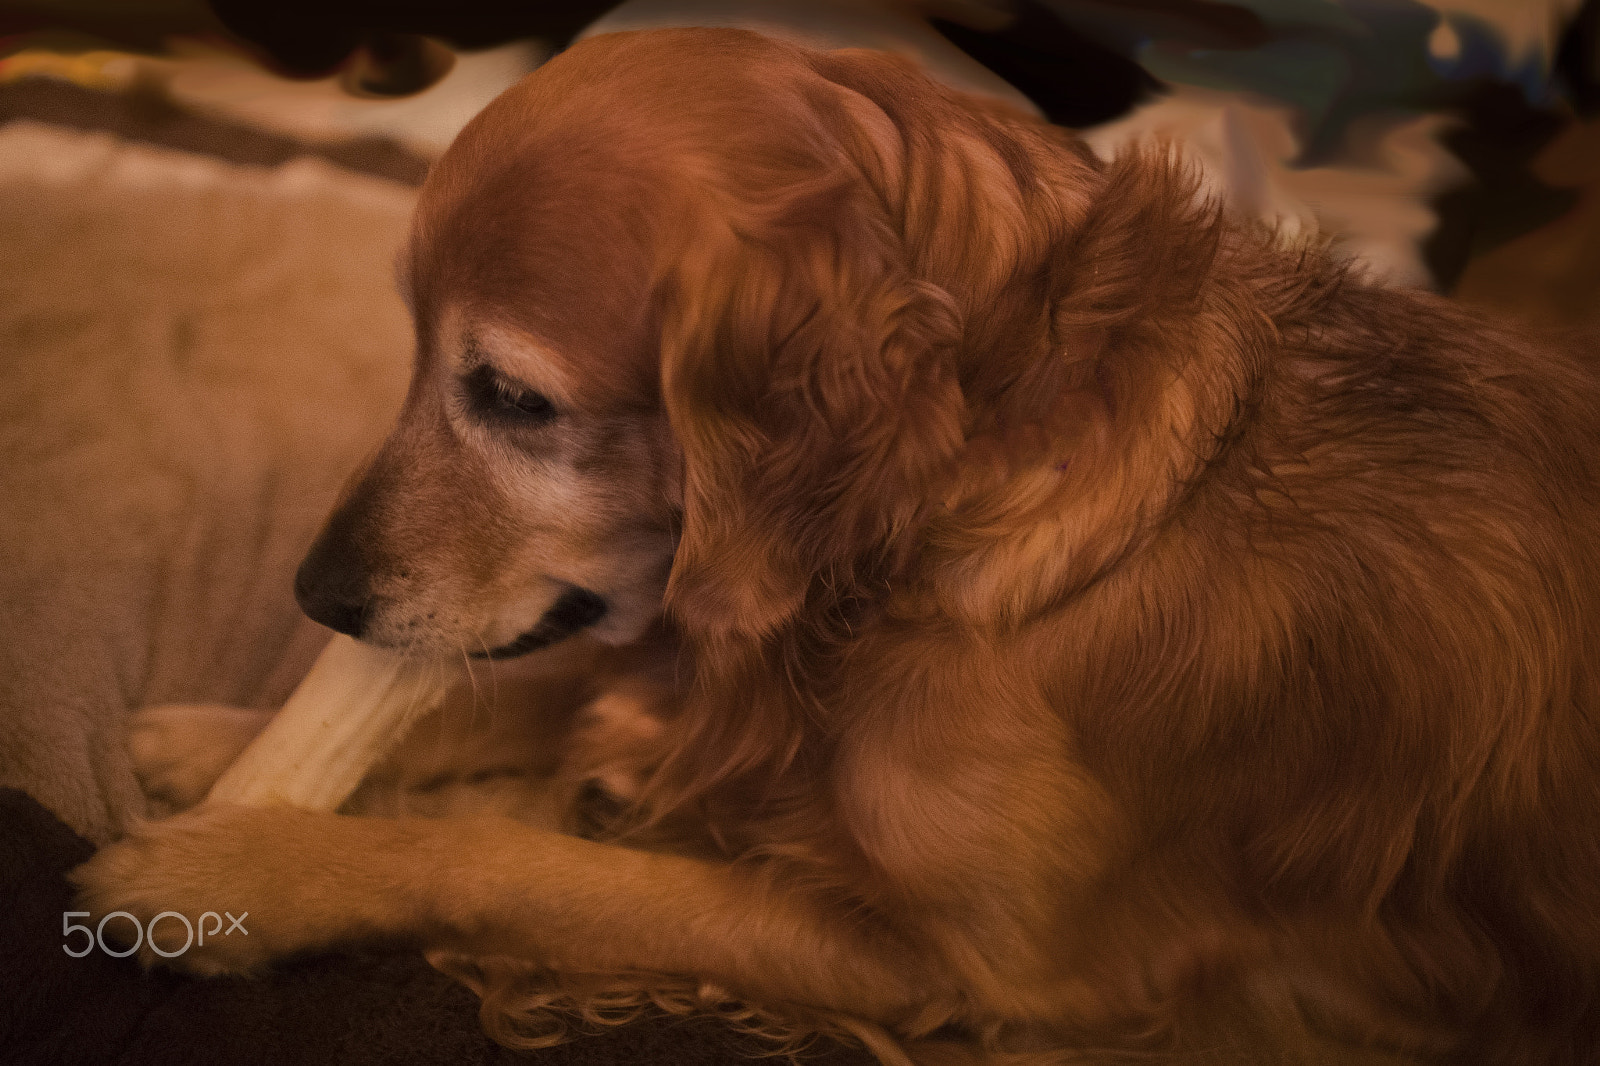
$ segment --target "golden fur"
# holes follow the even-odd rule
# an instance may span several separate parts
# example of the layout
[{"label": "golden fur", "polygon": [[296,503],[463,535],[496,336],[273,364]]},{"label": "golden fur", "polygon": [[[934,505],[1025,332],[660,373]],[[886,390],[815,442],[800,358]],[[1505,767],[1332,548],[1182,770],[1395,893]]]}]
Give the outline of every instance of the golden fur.
[{"label": "golden fur", "polygon": [[[1054,1063],[1138,1053],[1182,1062],[1391,1061],[1586,1063],[1600,1052],[1600,381],[1578,351],[1531,344],[1436,297],[1370,288],[1313,248],[1287,248],[1200,205],[1180,167],[1157,153],[1100,164],[1068,133],[936,87],[900,61],[869,53],[812,53],[734,30],[596,37],[554,60],[475,119],[428,178],[407,263],[419,355],[410,401],[391,440],[331,526],[317,571],[365,581],[368,637],[432,650],[515,639],[570,585],[606,596],[605,640],[639,637],[662,602],[684,650],[682,682],[641,796],[607,843],[562,836],[501,819],[394,820],[224,808],[181,815],[105,850],[78,874],[94,911],[248,907],[251,936],[177,961],[228,971],[353,938],[403,938],[454,956],[496,1007],[515,1008],[518,974],[554,970],[578,988],[685,988],[856,1032],[889,1057],[888,1032],[933,1062],[956,1045]],[[496,428],[463,402],[462,379],[483,365],[555,405],[550,420]]]}]

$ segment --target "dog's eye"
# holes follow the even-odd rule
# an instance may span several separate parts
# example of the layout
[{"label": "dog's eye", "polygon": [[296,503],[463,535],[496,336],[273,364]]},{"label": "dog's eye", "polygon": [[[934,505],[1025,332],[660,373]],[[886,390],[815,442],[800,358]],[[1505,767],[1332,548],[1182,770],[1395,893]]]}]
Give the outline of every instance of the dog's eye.
[{"label": "dog's eye", "polygon": [[468,395],[474,408],[481,414],[488,417],[510,418],[525,422],[543,422],[553,418],[556,412],[551,402],[540,393],[523,388],[503,378],[488,365],[479,365],[468,374],[465,380]]}]

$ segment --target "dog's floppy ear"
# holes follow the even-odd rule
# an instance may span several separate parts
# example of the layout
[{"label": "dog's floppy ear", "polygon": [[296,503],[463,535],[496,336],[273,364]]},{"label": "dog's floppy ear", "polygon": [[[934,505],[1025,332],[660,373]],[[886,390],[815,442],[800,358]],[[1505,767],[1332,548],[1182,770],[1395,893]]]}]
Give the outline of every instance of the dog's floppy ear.
[{"label": "dog's floppy ear", "polygon": [[691,249],[670,271],[663,317],[663,398],[685,461],[683,529],[667,591],[667,607],[689,631],[712,637],[757,636],[772,632],[798,609],[814,587],[842,593],[865,564],[885,561],[898,533],[909,527],[962,442],[963,404],[952,357],[961,329],[958,310],[946,291],[913,277],[881,203],[855,174],[806,178],[719,215],[713,234],[701,229],[679,247]]}]

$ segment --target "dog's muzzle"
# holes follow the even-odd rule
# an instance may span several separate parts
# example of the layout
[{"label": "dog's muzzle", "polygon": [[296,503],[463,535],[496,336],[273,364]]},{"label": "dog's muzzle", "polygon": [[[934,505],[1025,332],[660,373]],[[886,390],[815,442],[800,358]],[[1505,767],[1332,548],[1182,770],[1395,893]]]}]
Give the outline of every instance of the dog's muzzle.
[{"label": "dog's muzzle", "polygon": [[545,613],[536,626],[510,643],[482,652],[473,653],[473,658],[506,659],[522,655],[558,642],[598,622],[607,612],[607,602],[598,595],[585,589],[574,587],[565,591]]}]

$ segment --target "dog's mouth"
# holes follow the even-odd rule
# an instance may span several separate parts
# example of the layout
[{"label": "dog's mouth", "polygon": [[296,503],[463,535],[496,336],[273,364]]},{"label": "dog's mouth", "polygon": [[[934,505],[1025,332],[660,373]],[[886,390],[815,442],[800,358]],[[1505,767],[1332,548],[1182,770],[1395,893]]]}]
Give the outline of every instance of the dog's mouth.
[{"label": "dog's mouth", "polygon": [[473,653],[474,658],[497,660],[517,657],[561,641],[598,622],[607,612],[607,603],[602,597],[585,589],[574,587],[565,591],[547,611],[533,628],[507,644],[482,652]]}]

